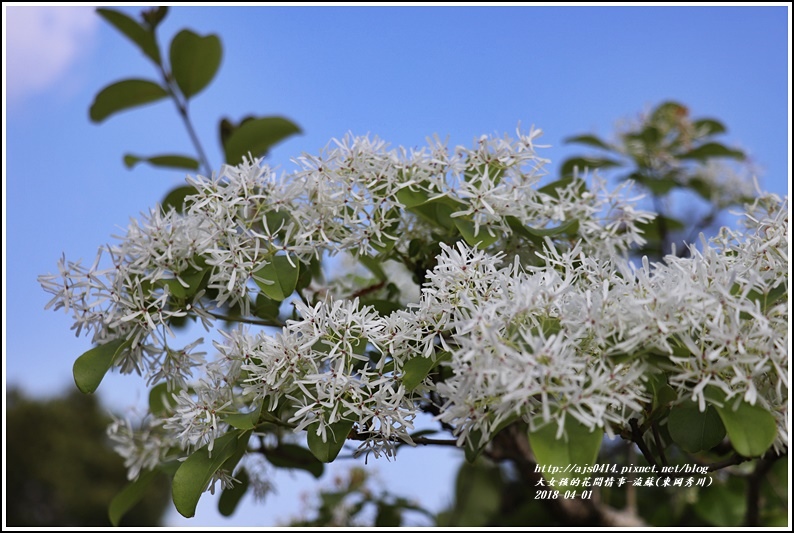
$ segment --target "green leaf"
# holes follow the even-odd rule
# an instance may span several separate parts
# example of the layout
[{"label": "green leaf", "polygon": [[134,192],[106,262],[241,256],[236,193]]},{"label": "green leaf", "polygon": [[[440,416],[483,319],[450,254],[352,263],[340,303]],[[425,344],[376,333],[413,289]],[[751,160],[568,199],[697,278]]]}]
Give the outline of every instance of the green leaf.
[{"label": "green leaf", "polygon": [[173,76],[183,95],[188,99],[202,90],[210,83],[216,74],[221,63],[222,51],[220,39],[215,35],[209,35],[202,37],[187,29],[183,29],[173,38],[170,48],[170,63]]},{"label": "green leaf", "polygon": [[239,503],[249,488],[249,477],[245,469],[241,469],[235,476],[240,483],[235,483],[231,489],[223,489],[218,502],[218,509],[221,515],[228,517],[232,515],[236,509]]},{"label": "green leaf", "polygon": [[582,135],[578,136],[568,137],[562,141],[567,144],[571,143],[575,143],[582,144],[606,150],[614,150],[614,148],[607,143],[603,141],[595,135]]},{"label": "green leaf", "polygon": [[255,428],[259,421],[262,408],[262,404],[261,404],[251,412],[243,413],[234,413],[224,416],[223,420],[230,425],[241,430],[250,430]]},{"label": "green leaf", "polygon": [[328,426],[326,432],[327,441],[323,441],[321,436],[317,435],[316,429],[312,426],[307,427],[307,440],[309,448],[316,458],[323,462],[330,463],[337,457],[354,425],[354,421],[343,419]]},{"label": "green leaf", "polygon": [[186,197],[197,194],[196,189],[192,186],[181,186],[173,189],[168,193],[161,203],[161,207],[164,212],[168,212],[172,206],[177,212],[183,212],[185,207]]},{"label": "green leaf", "polygon": [[320,478],[324,471],[324,464],[318,460],[311,451],[298,445],[286,443],[282,443],[276,448],[265,449],[264,453],[269,462],[277,467],[304,470],[310,473],[316,478]]},{"label": "green leaf", "polygon": [[597,169],[621,166],[620,162],[612,159],[604,158],[594,158],[576,157],[574,158],[570,158],[563,163],[561,170],[561,176],[565,177],[574,176],[574,168],[578,168],[578,172],[581,174],[587,171],[592,171]]},{"label": "green leaf", "polygon": [[73,366],[73,374],[75,382],[79,390],[84,393],[91,393],[95,392],[105,375],[112,366],[118,355],[128,348],[130,341],[123,339],[117,339],[90,349],[80,356],[75,362]]},{"label": "green leaf", "polygon": [[146,496],[149,486],[159,473],[157,470],[148,470],[141,473],[138,478],[125,486],[111,501],[108,510],[108,515],[111,523],[114,527],[118,526],[123,516]]},{"label": "green leaf", "polygon": [[127,79],[112,84],[102,89],[96,96],[90,108],[89,114],[91,121],[99,123],[114,114],[130,108],[157,101],[168,96],[166,89],[154,82],[142,79]]},{"label": "green leaf", "polygon": [[575,179],[571,177],[567,177],[552,182],[538,189],[537,192],[555,199],[559,199],[559,191],[568,188],[571,184],[576,183],[577,187],[576,188],[579,195],[586,190],[586,184],[584,180],[580,179]]},{"label": "green leaf", "polygon": [[418,355],[408,360],[403,366],[403,371],[402,382],[405,387],[406,391],[411,392],[423,381],[434,367],[441,361],[441,357],[436,358],[432,357],[425,357]]},{"label": "green leaf", "polygon": [[275,301],[281,302],[294,292],[297,285],[299,273],[299,263],[297,259],[293,258],[292,260],[295,266],[293,266],[287,256],[281,255],[272,257],[270,262],[266,264],[254,272],[253,279],[265,295]]},{"label": "green leaf", "polygon": [[726,132],[727,131],[724,125],[719,121],[712,119],[701,119],[699,120],[693,121],[692,125],[699,135],[704,136],[709,136]]},{"label": "green leaf", "polygon": [[416,214],[426,221],[440,228],[448,230],[455,228],[455,224],[451,214],[461,209],[464,205],[448,197],[444,196],[406,209]]},{"label": "green leaf", "polygon": [[745,495],[745,481],[737,476],[731,476],[726,483],[714,482],[711,486],[702,488],[697,492],[697,500],[694,506],[695,514],[713,526],[724,527],[741,527],[746,511],[747,499]]},{"label": "green leaf", "polygon": [[124,163],[127,168],[131,169],[139,163],[146,162],[154,166],[170,168],[194,170],[198,170],[199,166],[199,162],[194,158],[187,156],[172,154],[148,157],[143,157],[132,154],[124,154]]},{"label": "green leaf", "polygon": [[386,281],[388,277],[383,269],[381,265],[382,263],[379,259],[368,256],[363,254],[358,256],[358,261],[368,269],[376,276],[379,281]]},{"label": "green leaf", "polygon": [[153,32],[146,29],[133,19],[125,14],[116,10],[100,8],[95,11],[104,19],[136,44],[146,56],[150,58],[157,65],[161,65],[161,55]]},{"label": "green leaf", "polygon": [[167,405],[172,402],[172,396],[178,393],[180,389],[174,388],[170,391],[168,390],[169,386],[168,382],[163,382],[154,386],[149,393],[149,412],[156,416],[161,416],[165,414],[169,411]]},{"label": "green leaf", "polygon": [[667,176],[658,178],[644,175],[639,172],[634,172],[626,177],[647,188],[653,195],[660,196],[666,194],[675,187],[679,185],[677,181],[671,176]]},{"label": "green leaf", "polygon": [[680,159],[688,159],[705,160],[716,157],[727,157],[739,160],[745,160],[745,154],[739,150],[730,149],[719,143],[706,143],[694,149],[679,156]]},{"label": "green leaf", "polygon": [[427,203],[429,199],[427,192],[421,189],[417,190],[413,190],[410,185],[400,188],[395,194],[396,199],[405,207],[408,208],[415,207]]},{"label": "green leaf", "polygon": [[736,452],[745,457],[754,457],[763,455],[773,443],[777,435],[777,424],[773,415],[759,405],[752,405],[744,401],[740,401],[734,410],[733,406],[735,402],[730,400],[721,406],[714,405],[724,425],[730,440]]},{"label": "green leaf", "polygon": [[563,223],[559,226],[551,228],[541,228],[525,227],[526,232],[537,237],[543,238],[544,237],[554,237],[562,234],[575,235],[579,228],[579,219],[574,219]]},{"label": "green leaf", "polygon": [[400,510],[396,506],[387,504],[381,501],[377,506],[377,514],[375,520],[374,527],[384,527],[397,528],[402,525],[402,519]]},{"label": "green leaf", "polygon": [[485,526],[499,510],[501,503],[502,481],[501,471],[496,466],[481,460],[473,463],[463,463],[457,475],[455,487],[455,502],[454,509],[449,526],[457,526],[473,528]]},{"label": "green leaf", "polygon": [[301,133],[300,128],[290,120],[282,117],[266,117],[249,120],[243,123],[229,135],[224,145],[226,164],[236,165],[242,162],[244,156],[248,156],[249,151],[255,158],[263,155],[273,146],[279,142],[295,134]]},{"label": "green leaf", "polygon": [[181,515],[189,518],[194,516],[197,504],[201,495],[208,486],[212,477],[218,469],[242,447],[246,447],[251,431],[233,430],[215,440],[213,451],[209,452],[206,445],[193,453],[183,462],[174,475],[172,486],[172,494],[174,505]]},{"label": "green leaf", "polygon": [[281,302],[278,302],[271,299],[261,292],[256,296],[255,306],[252,311],[255,316],[264,319],[275,320],[279,318]]},{"label": "green leaf", "polygon": [[725,428],[716,410],[710,404],[703,413],[695,402],[688,401],[672,407],[668,419],[668,430],[673,441],[686,451],[692,453],[709,450],[721,442],[725,436]]},{"label": "green leaf", "polygon": [[481,225],[477,234],[475,236],[475,224],[466,218],[462,217],[456,217],[452,219],[455,226],[468,244],[473,247],[475,246],[481,249],[485,249],[499,239],[498,234],[492,236],[486,226]]},{"label": "green leaf", "polygon": [[390,300],[365,298],[360,300],[360,306],[372,306],[378,314],[382,316],[389,316],[395,311],[404,309],[404,306],[397,302],[395,302]]},{"label": "green leaf", "polygon": [[[570,415],[567,415],[564,424],[564,434],[559,440],[555,437],[559,426],[553,422],[529,433],[529,441],[538,465],[547,469],[546,477],[564,478],[580,477],[588,474],[563,471],[569,465],[594,464],[599,452],[603,436],[603,429],[596,428],[592,431]],[[561,470],[553,474],[548,471],[549,467],[555,467]]]}]

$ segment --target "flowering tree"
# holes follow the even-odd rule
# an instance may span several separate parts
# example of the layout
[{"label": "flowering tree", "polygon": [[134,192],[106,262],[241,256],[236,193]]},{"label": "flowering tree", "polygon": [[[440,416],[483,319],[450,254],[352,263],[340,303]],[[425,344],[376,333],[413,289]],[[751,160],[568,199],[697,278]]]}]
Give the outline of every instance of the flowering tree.
[{"label": "flowering tree", "polygon": [[[639,519],[597,499],[564,496],[562,490],[544,488],[555,478],[568,487],[586,487],[606,435],[633,443],[653,468],[697,461],[705,473],[753,459],[779,457],[787,452],[788,232],[787,200],[763,193],[746,204],[742,230],[722,228],[714,238],[658,261],[632,259],[656,217],[638,206],[630,179],[611,189],[597,174],[571,173],[556,181],[544,180],[546,160],[537,151],[541,131],[533,128],[510,137],[480,137],[469,147],[449,147],[434,137],[424,149],[391,148],[379,138],[350,136],[330,142],[322,153],[297,156],[292,170],[279,175],[260,158],[248,156],[207,176],[190,176],[186,192],[133,221],[115,244],[102,247],[91,265],[61,259],[58,274],[39,277],[43,288],[54,296],[48,306],[72,312],[76,332],[90,335],[95,346],[76,360],[74,378],[82,392],[94,392],[110,368],[142,375],[151,388],[150,411],[140,427],[117,419],[109,431],[129,469],[131,485],[116,498],[110,512],[115,521],[141,496],[156,471],[171,474],[173,502],[185,517],[193,516],[201,493],[222,486],[221,510],[228,515],[248,488],[261,495],[269,487],[263,465],[303,469],[319,477],[345,446],[355,446],[354,454],[393,457],[398,446],[453,445],[463,449],[475,479],[483,473],[480,456],[513,463],[524,486],[539,494],[560,523],[636,526]],[[205,350],[202,338],[185,338],[179,331],[190,321],[213,333],[213,356]],[[414,431],[419,414],[431,414],[444,438]],[[348,261],[345,275],[325,276],[321,265],[341,257]],[[187,87],[175,69],[164,77],[172,94]]]}]

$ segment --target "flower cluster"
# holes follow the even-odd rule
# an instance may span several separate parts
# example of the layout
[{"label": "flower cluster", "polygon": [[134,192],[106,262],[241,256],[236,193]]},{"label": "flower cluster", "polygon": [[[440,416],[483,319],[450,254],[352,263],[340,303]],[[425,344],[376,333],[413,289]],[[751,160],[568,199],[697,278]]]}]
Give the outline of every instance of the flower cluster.
[{"label": "flower cluster", "polygon": [[[76,333],[88,332],[95,344],[122,343],[114,362],[122,371],[144,373],[151,384],[167,383],[168,399],[140,436],[119,420],[112,431],[132,475],[153,467],[176,447],[186,454],[204,446],[208,449],[236,423],[234,417],[262,413],[252,426],[267,422],[329,439],[336,423],[351,422],[364,451],[391,455],[397,442],[409,442],[417,413],[430,411],[463,442],[482,447],[504,423],[522,418],[532,429],[555,423],[562,435],[567,417],[614,434],[643,413],[652,396],[647,383],[649,374],[664,371],[680,402],[691,397],[703,407],[709,386],[772,412],[778,423],[777,449],[786,447],[788,310],[781,294],[788,294],[787,201],[766,195],[748,207],[747,227],[740,231],[726,229],[685,258],[668,256],[663,263],[634,265],[628,252],[644,242],[640,228],[654,216],[637,208],[626,183],[611,191],[600,178],[562,180],[541,186],[545,160],[537,156],[534,143],[539,129],[517,138],[480,138],[472,148],[449,149],[435,138],[424,150],[390,150],[378,139],[349,137],[329,145],[322,155],[298,157],[296,172],[279,175],[258,160],[225,169],[214,178],[189,178],[195,190],[182,211],[154,209],[131,223],[118,245],[103,247],[91,267],[61,259],[58,275],[40,276],[41,285],[54,296],[48,305],[72,311]],[[376,278],[359,277],[360,290],[324,288],[312,265],[344,251],[371,270]],[[216,357],[207,362],[199,339],[177,348],[174,327],[192,316],[212,331],[219,321],[245,324],[217,332]],[[408,306],[382,266],[388,261],[412,273],[422,295]]]}]

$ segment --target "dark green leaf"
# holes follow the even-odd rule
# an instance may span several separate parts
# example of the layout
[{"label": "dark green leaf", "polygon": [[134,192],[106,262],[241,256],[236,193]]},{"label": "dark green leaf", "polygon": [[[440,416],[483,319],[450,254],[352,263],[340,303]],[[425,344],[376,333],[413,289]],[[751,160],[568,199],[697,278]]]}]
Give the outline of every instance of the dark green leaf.
[{"label": "dark green leaf", "polygon": [[702,488],[697,492],[697,499],[694,508],[696,514],[711,525],[723,528],[742,526],[747,507],[747,500],[745,494],[745,482],[737,476],[732,476],[726,483],[714,482],[711,486]]},{"label": "dark green leaf", "polygon": [[654,219],[648,222],[641,222],[636,224],[637,229],[642,232],[643,236],[647,239],[652,240],[657,240],[661,238],[661,228],[663,224],[666,233],[668,233],[682,230],[685,226],[679,220],[659,215]]},{"label": "dark green leaf", "polygon": [[614,148],[610,145],[594,135],[582,135],[578,136],[569,137],[563,140],[564,143],[575,143],[582,144],[599,148],[606,150],[614,150]]},{"label": "dark green leaf", "polygon": [[395,193],[396,198],[404,207],[409,208],[421,205],[427,202],[429,199],[427,192],[421,189],[413,190],[411,186],[404,186]]},{"label": "dark green leaf", "polygon": [[249,477],[245,469],[241,469],[234,477],[241,483],[235,483],[232,488],[223,490],[218,501],[218,509],[221,515],[228,517],[232,515],[236,509],[239,503],[247,491],[249,486]]},{"label": "dark green leaf", "polygon": [[759,405],[753,405],[741,400],[734,410],[735,400],[730,400],[721,406],[714,405],[724,425],[730,440],[736,452],[745,457],[754,457],[763,455],[773,443],[777,435],[777,424],[773,415]]},{"label": "dark green leaf", "polygon": [[407,209],[416,214],[426,221],[442,229],[450,230],[456,227],[451,214],[460,210],[464,205],[448,197],[444,196]]},{"label": "dark green leaf", "polygon": [[249,430],[255,428],[259,421],[262,406],[261,404],[252,411],[245,413],[234,413],[224,416],[223,420],[230,425],[241,430]]},{"label": "dark green leaf", "polygon": [[712,119],[701,119],[699,120],[693,121],[692,125],[699,134],[701,136],[709,136],[726,132],[727,131],[724,125],[719,121]]},{"label": "dark green leaf", "polygon": [[160,65],[161,61],[160,51],[157,45],[154,33],[146,29],[136,21],[125,14],[116,10],[100,8],[95,11],[109,23],[126,36],[138,46],[144,54],[150,58],[155,64]]},{"label": "dark green leaf", "polygon": [[674,177],[668,176],[658,178],[644,175],[639,172],[635,172],[626,177],[647,188],[653,195],[658,196],[665,195],[672,189],[678,185],[678,183]]},{"label": "dark green leaf", "polygon": [[255,158],[263,155],[273,146],[279,142],[295,134],[301,133],[300,128],[291,121],[282,117],[265,117],[244,122],[230,134],[224,146],[227,164],[236,165],[242,162],[244,156],[248,157],[249,151]]},{"label": "dark green leaf", "polygon": [[258,317],[263,319],[276,320],[279,316],[281,303],[271,299],[261,292],[256,297],[255,306],[253,310],[253,314]]},{"label": "dark green leaf", "polygon": [[89,112],[90,118],[93,122],[101,122],[111,115],[125,110],[134,107],[157,101],[168,96],[166,89],[154,82],[142,79],[127,79],[112,84],[104,88],[96,95]]},{"label": "dark green leaf", "polygon": [[79,390],[84,393],[91,393],[95,392],[105,375],[112,366],[118,355],[128,348],[130,342],[123,339],[118,339],[95,347],[87,351],[76,360],[73,366],[73,373],[75,382]]},{"label": "dark green leaf", "polygon": [[181,186],[171,190],[162,201],[161,206],[164,212],[168,212],[172,206],[177,212],[183,212],[184,210],[186,198],[191,195],[197,194],[196,189],[192,186]]},{"label": "dark green leaf", "polygon": [[242,447],[246,447],[251,431],[233,430],[215,440],[213,451],[210,453],[206,445],[193,453],[184,461],[174,475],[172,487],[172,495],[175,508],[184,516],[189,518],[194,516],[197,504],[201,495],[208,486],[212,477],[218,469]]},{"label": "dark green leaf", "polygon": [[299,263],[297,259],[292,258],[293,266],[287,256],[280,255],[272,257],[271,261],[258,269],[254,274],[253,279],[265,295],[275,301],[281,302],[294,292],[297,284],[299,273]]},{"label": "dark green leaf", "polygon": [[144,21],[152,31],[156,28],[162,21],[168,13],[168,6],[157,6],[159,7],[154,7],[147,10],[143,10],[141,14]]},{"label": "dark green leaf", "polygon": [[395,311],[405,308],[401,304],[390,300],[365,298],[359,301],[362,306],[371,306],[382,316],[389,316]]},{"label": "dark green leaf", "polygon": [[377,513],[374,526],[377,527],[384,527],[397,528],[401,526],[402,522],[401,512],[396,506],[387,504],[383,502],[379,502],[377,506]]},{"label": "dark green leaf", "polygon": [[406,361],[403,367],[403,372],[402,381],[406,391],[411,392],[424,380],[432,369],[437,364],[437,360],[432,357],[424,357],[418,355]]},{"label": "dark green leaf", "polygon": [[569,465],[575,465],[594,464],[599,452],[603,436],[603,429],[596,428],[592,431],[570,415],[565,418],[563,436],[558,440],[556,436],[558,429],[557,422],[552,422],[534,431],[529,432],[530,445],[534,453],[539,466],[552,467],[557,467],[561,470],[555,474],[546,473],[546,477],[563,478],[580,477],[587,474],[572,472],[562,472]]},{"label": "dark green leaf", "polygon": [[192,157],[172,154],[149,157],[143,157],[132,154],[124,154],[124,162],[125,166],[130,169],[141,162],[147,162],[152,165],[161,167],[182,169],[195,170],[199,169],[199,162]]},{"label": "dark green leaf", "polygon": [[526,232],[537,237],[543,238],[544,237],[554,237],[563,234],[574,235],[577,233],[579,226],[579,219],[574,219],[563,223],[556,227],[550,228],[539,228],[525,227]]},{"label": "dark green leaf", "polygon": [[157,470],[148,470],[140,473],[138,479],[128,484],[114,497],[109,506],[108,511],[108,515],[111,523],[114,527],[118,526],[123,516],[146,496],[149,486],[159,473]]},{"label": "dark green leaf", "polygon": [[689,401],[672,407],[668,420],[668,430],[673,441],[686,451],[692,453],[709,450],[721,442],[725,435],[725,428],[717,412],[711,405],[702,413],[695,402]]},{"label": "dark green leaf", "polygon": [[588,171],[592,171],[598,169],[616,167],[621,165],[620,162],[612,159],[604,158],[594,158],[576,157],[566,160],[563,164],[561,170],[561,175],[564,177],[569,177],[574,175],[574,169],[577,168],[580,175]]},{"label": "dark green leaf", "polygon": [[337,457],[354,425],[354,421],[344,419],[329,425],[326,430],[326,436],[327,440],[323,441],[321,436],[317,435],[316,429],[313,424],[307,428],[307,440],[309,448],[316,458],[323,462],[331,462]]},{"label": "dark green leaf", "polygon": [[745,154],[739,150],[730,149],[719,143],[712,143],[714,142],[704,144],[694,149],[679,156],[680,159],[688,159],[705,160],[716,157],[727,157],[739,160],[745,160]]},{"label": "dark green leaf", "polygon": [[304,470],[310,473],[316,478],[320,478],[324,471],[324,464],[318,460],[311,451],[298,445],[286,443],[282,443],[276,448],[265,449],[265,455],[269,462],[277,467],[284,468],[299,469]]},{"label": "dark green leaf", "polygon": [[480,460],[473,463],[463,463],[456,478],[454,511],[449,526],[458,526],[472,528],[485,526],[499,510],[501,501],[502,479],[498,467],[484,461]]},{"label": "dark green leaf", "polygon": [[217,72],[221,62],[222,50],[220,39],[215,35],[200,36],[190,30],[184,29],[173,38],[170,48],[170,63],[173,76],[183,95],[189,98],[203,90],[212,80]]},{"label": "dark green leaf", "polygon": [[480,225],[479,230],[475,236],[476,227],[474,223],[467,218],[463,217],[454,217],[452,220],[455,226],[468,244],[473,247],[484,249],[497,241],[499,237],[498,233],[493,236],[485,225]]},{"label": "dark green leaf", "polygon": [[388,278],[386,274],[381,265],[382,261],[376,258],[364,255],[359,255],[358,258],[359,262],[372,272],[376,276],[379,281],[386,281]]}]

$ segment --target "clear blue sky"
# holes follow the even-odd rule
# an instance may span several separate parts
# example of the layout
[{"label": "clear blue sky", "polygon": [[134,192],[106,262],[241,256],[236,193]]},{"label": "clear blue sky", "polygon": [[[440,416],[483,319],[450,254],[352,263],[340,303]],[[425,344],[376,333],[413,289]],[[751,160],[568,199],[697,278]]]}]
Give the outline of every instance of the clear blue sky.
[{"label": "clear blue sky", "polygon": [[[580,151],[561,142],[566,136],[589,132],[609,136],[618,120],[629,118],[669,98],[687,105],[694,116],[719,118],[729,129],[723,141],[747,151],[759,169],[762,187],[784,196],[790,192],[790,9],[780,6],[757,7],[173,7],[158,33],[163,44],[184,27],[221,36],[225,52],[218,78],[190,104],[198,133],[214,166],[221,163],[216,124],[223,115],[238,120],[248,114],[289,116],[305,131],[275,148],[270,162],[289,169],[289,159],[304,152],[315,153],[331,139],[348,133],[377,135],[394,145],[419,146],[430,135],[449,136],[450,144],[467,144],[483,133],[514,134],[517,125],[542,127],[552,177],[563,159]],[[8,7],[4,3],[4,183],[3,379],[34,394],[56,394],[72,386],[71,369],[75,357],[90,347],[86,338],[74,338],[67,315],[42,310],[48,299],[35,280],[39,274],[55,271],[59,255],[91,261],[98,247],[185,178],[182,173],[141,166],[130,172],[122,166],[122,154],[192,153],[190,142],[171,104],[166,101],[115,116],[98,126],[88,121],[88,108],[96,91],[124,77],[156,78],[150,63],[142,54],[86,7],[56,8]],[[397,492],[419,498],[435,510],[449,502],[458,454],[423,449],[408,451],[395,462],[369,461],[385,484]],[[297,493],[311,489],[312,477],[279,473],[276,483],[280,493],[254,509],[247,500],[232,520],[223,519],[213,509],[213,501],[205,496],[194,521],[184,521],[170,514],[168,525],[270,525],[297,512]],[[140,401],[137,378],[112,376],[100,388],[101,396],[116,410]],[[133,15],[141,8],[123,7]],[[334,464],[331,472],[348,466]]]}]

